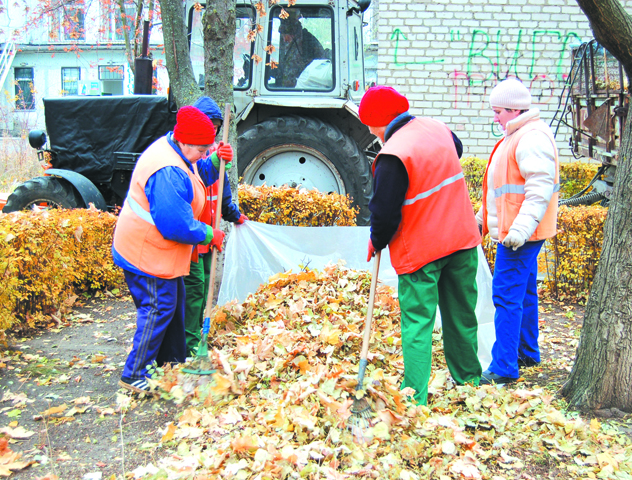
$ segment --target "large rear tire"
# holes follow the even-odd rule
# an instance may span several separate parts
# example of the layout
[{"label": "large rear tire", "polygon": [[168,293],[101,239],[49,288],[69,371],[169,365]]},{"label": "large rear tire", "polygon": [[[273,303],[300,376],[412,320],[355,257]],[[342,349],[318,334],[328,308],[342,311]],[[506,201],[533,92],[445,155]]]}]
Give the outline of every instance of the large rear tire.
[{"label": "large rear tire", "polygon": [[68,181],[61,178],[50,176],[38,177],[26,181],[17,187],[8,198],[7,202],[2,211],[5,213],[27,209],[37,206],[41,208],[66,208],[70,209],[75,208],[84,207],[83,202],[73,186]]},{"label": "large rear tire", "polygon": [[280,117],[272,117],[248,128],[238,137],[238,153],[239,175],[244,183],[255,185],[302,187],[309,189],[315,188],[324,193],[348,194],[353,200],[353,206],[360,208],[355,222],[359,225],[367,225],[370,218],[368,206],[372,191],[372,178],[369,161],[353,139],[343,133],[336,127],[316,118],[291,115]]}]

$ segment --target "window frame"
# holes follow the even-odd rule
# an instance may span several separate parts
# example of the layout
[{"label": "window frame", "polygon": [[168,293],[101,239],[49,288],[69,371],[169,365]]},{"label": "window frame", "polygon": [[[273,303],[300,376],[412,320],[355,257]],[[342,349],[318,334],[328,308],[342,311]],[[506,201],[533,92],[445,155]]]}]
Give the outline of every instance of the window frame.
[{"label": "window frame", "polygon": [[[63,29],[63,40],[68,41],[86,41],[85,18],[85,4],[81,1],[80,1],[63,6],[61,26]],[[77,25],[77,30],[73,29],[69,29],[67,23]],[[76,22],[72,19],[76,17],[77,18]]]},{"label": "window frame", "polygon": [[[98,79],[101,81],[124,81],[124,65],[120,65],[98,65]],[[120,77],[116,76],[119,70],[120,72]],[[107,71],[107,75],[102,75],[106,73]]]},{"label": "window frame", "polygon": [[[61,67],[61,90],[62,96],[78,95],[80,89],[81,71],[81,67]],[[69,71],[73,70],[78,73],[75,80],[65,80],[65,71]],[[70,92],[66,87],[67,82],[74,82],[76,85],[76,92],[74,93]]]},{"label": "window frame", "polygon": [[[14,67],[15,98],[15,109],[22,111],[30,111],[35,110],[34,81],[34,67]],[[28,79],[19,75],[20,71],[30,71],[30,76]],[[28,90],[24,89],[23,82],[27,82]],[[20,101],[20,94],[22,91],[22,101]],[[25,90],[29,94],[24,95]],[[30,100],[28,103],[26,99]]]},{"label": "window frame", "polygon": [[[310,92],[325,93],[335,91],[337,80],[337,67],[335,59],[337,45],[335,31],[335,14],[334,10],[331,6],[317,5],[301,5],[299,10],[304,11],[327,9],[330,13],[330,26],[331,44],[330,59],[332,70],[332,86],[328,89],[307,89],[294,87],[272,86],[268,83],[269,76],[266,72],[264,87],[268,92],[286,92],[288,93],[295,92],[299,93],[304,92]],[[279,10],[286,7],[278,4],[270,8],[269,14],[267,38],[267,45],[274,45],[273,40],[275,33],[274,23],[279,17]],[[271,70],[270,64],[273,56],[270,52],[266,52],[265,64],[267,73]],[[275,46],[275,51],[281,50]],[[311,17],[304,17],[306,19]]]}]

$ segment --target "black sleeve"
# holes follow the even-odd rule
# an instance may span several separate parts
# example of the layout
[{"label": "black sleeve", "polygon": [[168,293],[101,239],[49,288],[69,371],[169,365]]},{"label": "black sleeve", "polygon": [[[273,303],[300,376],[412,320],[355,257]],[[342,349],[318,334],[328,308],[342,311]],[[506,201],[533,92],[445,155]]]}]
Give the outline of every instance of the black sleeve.
[{"label": "black sleeve", "polygon": [[380,250],[386,247],[397,230],[401,221],[401,211],[409,183],[407,171],[401,160],[396,156],[384,154],[378,158],[374,174],[373,196],[369,203],[369,209],[371,213],[371,240],[375,249]]},{"label": "black sleeve", "polygon": [[451,132],[456,149],[458,156],[458,158],[461,158],[463,151],[463,147],[462,143],[459,138],[458,138],[454,132]]}]

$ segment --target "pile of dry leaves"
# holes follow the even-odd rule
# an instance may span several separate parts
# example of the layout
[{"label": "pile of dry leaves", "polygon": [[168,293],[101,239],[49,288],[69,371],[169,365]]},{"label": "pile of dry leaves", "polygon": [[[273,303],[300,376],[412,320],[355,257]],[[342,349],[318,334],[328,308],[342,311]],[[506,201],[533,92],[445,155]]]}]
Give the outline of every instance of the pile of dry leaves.
[{"label": "pile of dry leaves", "polygon": [[540,389],[455,386],[442,362],[441,342],[436,340],[428,408],[412,403],[411,391],[399,390],[403,368],[399,323],[399,304],[388,287],[378,287],[369,360],[364,386],[374,411],[373,422],[357,436],[347,429],[355,389],[362,330],[366,313],[370,274],[334,265],[321,272],[309,271],[277,275],[242,304],[227,304],[216,311],[211,344],[217,372],[210,377],[184,374],[179,367],[162,371],[153,381],[163,395],[187,406],[178,422],[167,427],[162,443],[174,443],[173,455],[135,471],[136,478],[220,478],[243,479],[302,478],[325,479],[514,478],[525,468],[524,459],[535,455],[550,455],[569,478],[632,478],[632,447],[628,438],[594,420],[588,422],[575,415],[562,413],[553,396]]}]

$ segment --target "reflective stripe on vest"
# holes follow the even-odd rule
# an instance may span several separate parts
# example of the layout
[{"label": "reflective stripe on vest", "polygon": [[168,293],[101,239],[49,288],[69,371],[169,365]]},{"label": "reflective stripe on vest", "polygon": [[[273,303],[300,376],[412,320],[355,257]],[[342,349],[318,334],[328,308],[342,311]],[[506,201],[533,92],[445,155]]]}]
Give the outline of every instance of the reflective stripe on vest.
[{"label": "reflective stripe on vest", "polygon": [[126,199],[128,205],[135,214],[143,220],[148,223],[155,226],[155,223],[150,213],[143,209],[137,201],[130,196],[128,191]]},{"label": "reflective stripe on vest", "polygon": [[[505,194],[520,194],[524,196],[525,192],[524,184],[520,185],[514,184],[507,184],[494,189],[494,198],[499,198]],[[560,184],[554,184],[554,188],[553,193],[559,192],[560,188]]]},{"label": "reflective stripe on vest", "polygon": [[464,174],[462,172],[443,181],[438,185],[426,191],[421,193],[410,199],[404,201],[403,205],[410,205],[414,203],[419,200],[426,198],[442,189],[444,187],[464,178]]},{"label": "reflective stripe on vest", "polygon": [[381,155],[393,155],[401,161],[406,170],[408,178],[408,187],[401,211],[402,218],[397,231],[388,243],[391,263],[398,275],[413,273],[425,265],[458,251],[475,247],[481,243],[477,225],[451,132],[444,123],[425,117],[417,117],[396,131],[384,145],[373,164],[373,173]]}]

